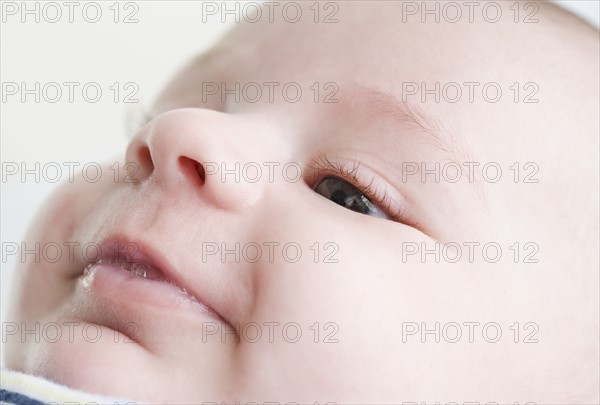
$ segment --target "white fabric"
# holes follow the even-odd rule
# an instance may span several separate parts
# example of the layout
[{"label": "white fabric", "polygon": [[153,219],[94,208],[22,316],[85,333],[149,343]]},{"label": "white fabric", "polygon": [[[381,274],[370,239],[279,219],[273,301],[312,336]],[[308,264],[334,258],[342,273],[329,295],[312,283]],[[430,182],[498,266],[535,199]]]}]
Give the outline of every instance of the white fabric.
[{"label": "white fabric", "polygon": [[[20,394],[45,403],[50,403],[63,404],[70,403],[74,404],[123,405],[134,405],[135,402],[100,396],[69,388],[55,383],[40,377],[26,374],[11,370],[1,369],[0,388],[11,392],[15,392]],[[3,404],[12,404],[9,402],[3,402]]]}]

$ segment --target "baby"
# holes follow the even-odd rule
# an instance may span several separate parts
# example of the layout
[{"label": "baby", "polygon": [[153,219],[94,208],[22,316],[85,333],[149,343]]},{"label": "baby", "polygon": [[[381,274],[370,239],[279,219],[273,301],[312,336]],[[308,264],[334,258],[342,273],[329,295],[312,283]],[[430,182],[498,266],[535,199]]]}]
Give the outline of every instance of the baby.
[{"label": "baby", "polygon": [[[3,331],[7,368],[84,392],[144,403],[168,404],[219,403],[590,404],[599,402],[598,220],[599,32],[565,11],[544,2],[347,2],[268,3],[248,10],[239,24],[210,50],[187,65],[165,88],[118,162],[108,162],[98,183],[80,179],[59,189],[41,211],[24,244],[59,245],[63,253],[58,260],[25,260],[16,271],[8,322]],[[232,3],[216,2],[204,8],[203,18],[219,18]]]}]

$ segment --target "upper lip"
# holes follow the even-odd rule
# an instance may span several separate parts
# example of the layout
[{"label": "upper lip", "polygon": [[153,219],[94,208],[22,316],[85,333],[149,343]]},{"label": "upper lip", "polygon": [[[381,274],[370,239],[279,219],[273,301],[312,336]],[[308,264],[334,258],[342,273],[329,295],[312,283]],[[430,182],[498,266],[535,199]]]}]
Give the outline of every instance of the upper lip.
[{"label": "upper lip", "polygon": [[220,314],[200,291],[185,280],[168,264],[168,260],[160,255],[157,250],[153,249],[149,244],[138,240],[131,239],[123,235],[111,235],[103,240],[99,245],[102,252],[98,261],[136,263],[149,266],[159,270],[162,274],[162,281],[168,282],[183,291],[213,312],[215,316],[224,322],[229,322]]}]

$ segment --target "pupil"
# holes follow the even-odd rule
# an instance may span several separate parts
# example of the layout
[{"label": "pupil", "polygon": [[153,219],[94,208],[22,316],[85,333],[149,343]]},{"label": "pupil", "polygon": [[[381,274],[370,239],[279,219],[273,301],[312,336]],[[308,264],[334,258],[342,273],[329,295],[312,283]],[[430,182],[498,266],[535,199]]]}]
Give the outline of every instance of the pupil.
[{"label": "pupil", "polygon": [[338,204],[343,206],[345,205],[346,197],[347,196],[345,192],[341,190],[337,190],[332,193],[330,197],[332,201]]}]

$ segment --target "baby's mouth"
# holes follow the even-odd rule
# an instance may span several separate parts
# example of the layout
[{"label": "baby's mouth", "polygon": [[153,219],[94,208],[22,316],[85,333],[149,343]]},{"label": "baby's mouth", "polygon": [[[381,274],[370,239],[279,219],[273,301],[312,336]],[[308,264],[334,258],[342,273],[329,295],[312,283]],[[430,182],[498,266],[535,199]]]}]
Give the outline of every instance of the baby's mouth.
[{"label": "baby's mouth", "polygon": [[[197,314],[202,313],[222,322],[228,323],[222,316],[206,304],[197,298],[193,291],[188,292],[185,287],[177,282],[175,269],[164,268],[155,264],[152,252],[149,246],[140,247],[140,244],[132,242],[123,242],[120,237],[117,241],[111,239],[100,245],[103,252],[108,252],[99,259],[86,265],[81,276],[82,286],[96,297],[105,297],[116,306],[129,306],[132,302],[136,302],[136,308],[140,311],[154,307],[166,308],[170,305],[173,310],[185,308],[193,309]],[[111,246],[129,246],[136,247],[134,254],[123,250],[114,251]]]}]

